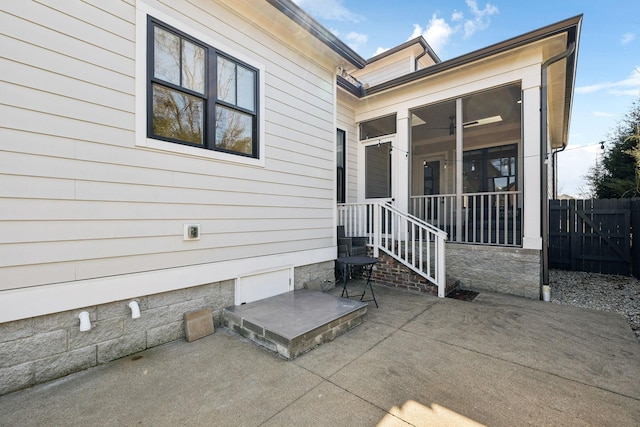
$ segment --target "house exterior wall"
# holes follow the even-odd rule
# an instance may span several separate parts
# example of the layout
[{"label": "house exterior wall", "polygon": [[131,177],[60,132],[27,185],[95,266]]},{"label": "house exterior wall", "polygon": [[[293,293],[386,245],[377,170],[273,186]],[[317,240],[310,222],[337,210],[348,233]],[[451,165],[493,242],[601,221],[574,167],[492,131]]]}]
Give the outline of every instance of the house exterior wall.
[{"label": "house exterior wall", "polygon": [[[6,57],[0,59],[3,72],[0,132],[0,202],[0,395],[184,337],[183,313],[209,307],[218,325],[222,308],[234,304],[235,282],[240,275],[280,266],[294,266],[294,287],[298,289],[315,280],[332,280],[334,257],[335,95],[333,61],[313,51],[313,58],[306,57],[300,39],[288,44],[284,28],[272,34],[262,29],[268,17],[251,11],[251,4],[235,3],[234,11],[217,2],[148,3],[109,2],[96,9],[93,5],[46,2],[14,2],[3,4]],[[146,18],[149,14],[260,69],[261,158],[250,160],[145,140],[145,70]],[[200,223],[201,240],[183,241],[183,226],[187,223]],[[93,325],[89,332],[79,332],[79,311],[88,311]],[[142,318],[132,319],[127,304],[132,298],[139,302]]]},{"label": "house exterior wall", "polygon": [[358,72],[353,73],[360,81],[371,86],[405,75],[414,70],[414,64],[415,60],[413,56],[407,57],[400,57],[392,56],[391,58],[379,61],[382,63],[380,64],[375,63],[371,71],[367,68]]},{"label": "house exterior wall", "polygon": [[[3,74],[0,128],[0,204],[0,323],[225,281],[258,270],[283,266],[322,265],[335,257],[334,229],[335,125],[335,57],[315,48],[306,53],[299,39],[289,42],[292,22],[273,7],[257,12],[250,2],[236,2],[233,9],[218,1],[108,2],[99,8],[89,3],[45,2],[11,2],[3,4]],[[139,27],[149,15],[260,69],[260,112],[263,149],[258,160],[218,155],[207,150],[145,140],[146,110],[140,111],[140,101],[144,104],[146,28]],[[183,241],[183,225],[200,223],[200,240]]]},{"label": "house exterior wall", "polygon": [[[8,322],[0,323],[0,395],[8,393],[41,383],[120,358],[175,340],[185,338],[184,313],[210,308],[216,328],[222,325],[222,309],[234,305],[235,280],[226,280],[219,282],[199,285],[177,290],[156,293],[135,298],[139,305],[141,314],[140,318],[132,319],[127,299]],[[295,289],[307,287],[310,282],[333,280],[334,261],[296,267],[295,272]],[[79,311],[88,311],[92,327],[90,332],[79,332],[78,319]]]}]

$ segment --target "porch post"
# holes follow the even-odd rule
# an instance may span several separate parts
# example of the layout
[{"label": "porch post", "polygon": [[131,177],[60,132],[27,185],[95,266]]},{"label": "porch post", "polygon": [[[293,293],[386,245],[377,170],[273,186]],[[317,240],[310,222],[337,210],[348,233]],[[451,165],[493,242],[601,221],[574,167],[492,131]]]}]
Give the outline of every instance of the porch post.
[{"label": "porch post", "polygon": [[395,143],[397,147],[394,147],[395,156],[391,157],[396,161],[392,168],[394,188],[393,195],[395,201],[394,205],[403,212],[409,212],[409,183],[410,179],[409,170],[409,110],[402,110],[397,112],[397,122],[396,139]]},{"label": "porch post", "polygon": [[541,99],[539,82],[534,82],[530,87],[523,87],[523,184],[523,218],[522,225],[523,237],[522,244],[524,249],[542,250],[541,221],[541,209],[542,203],[540,199],[541,189],[541,153],[540,147],[542,136],[540,131],[541,115],[540,111]]},{"label": "porch post", "polygon": [[462,219],[463,199],[462,197],[463,189],[463,116],[462,99],[458,98],[456,101],[456,160],[455,162],[456,166],[455,170],[456,176],[456,225],[455,239],[458,243],[462,241]]}]

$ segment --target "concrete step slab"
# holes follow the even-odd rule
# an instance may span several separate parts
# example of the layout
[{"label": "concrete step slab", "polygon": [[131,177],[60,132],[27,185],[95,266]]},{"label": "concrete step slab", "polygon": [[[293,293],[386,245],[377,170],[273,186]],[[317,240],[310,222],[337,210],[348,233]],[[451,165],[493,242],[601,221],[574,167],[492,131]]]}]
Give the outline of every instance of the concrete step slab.
[{"label": "concrete step slab", "polygon": [[337,297],[333,295],[307,289],[300,289],[243,305],[228,307],[223,310],[223,322],[226,327],[285,358],[290,360],[328,341],[362,323],[367,312],[367,303]]}]

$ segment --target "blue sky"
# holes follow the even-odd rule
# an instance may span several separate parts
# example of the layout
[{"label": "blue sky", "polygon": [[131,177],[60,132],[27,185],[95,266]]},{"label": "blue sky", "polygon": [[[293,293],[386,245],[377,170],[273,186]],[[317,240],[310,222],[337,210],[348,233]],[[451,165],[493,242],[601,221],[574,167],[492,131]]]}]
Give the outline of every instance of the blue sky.
[{"label": "blue sky", "polygon": [[568,149],[559,155],[559,192],[577,196],[587,190],[583,177],[601,151],[598,141],[606,140],[620,118],[631,109],[633,101],[640,97],[640,0],[539,0],[535,1],[509,0],[496,0],[489,2],[478,0],[295,0],[296,3],[365,58],[369,58],[382,51],[398,45],[418,35],[422,34],[443,61],[580,14],[584,14],[578,57],[578,67]]}]

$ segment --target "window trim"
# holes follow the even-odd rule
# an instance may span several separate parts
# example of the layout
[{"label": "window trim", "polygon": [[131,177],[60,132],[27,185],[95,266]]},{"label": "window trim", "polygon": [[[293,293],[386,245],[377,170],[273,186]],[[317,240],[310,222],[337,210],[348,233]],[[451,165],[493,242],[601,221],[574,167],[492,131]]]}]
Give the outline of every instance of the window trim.
[{"label": "window trim", "polygon": [[[177,19],[139,0],[136,4],[136,57],[144,59],[135,62],[135,147],[184,156],[215,160],[265,168],[265,65],[246,55],[222,41],[223,36],[212,31],[205,34]],[[148,57],[150,53],[147,20],[152,16],[157,21],[186,35],[188,39],[195,41],[200,45],[204,44],[214,48],[217,52],[255,70],[257,80],[255,97],[256,101],[255,130],[257,141],[257,157],[251,157],[240,153],[217,150],[162,140],[148,137],[148,102],[147,95],[148,85],[150,81],[148,71],[149,64]]]}]

